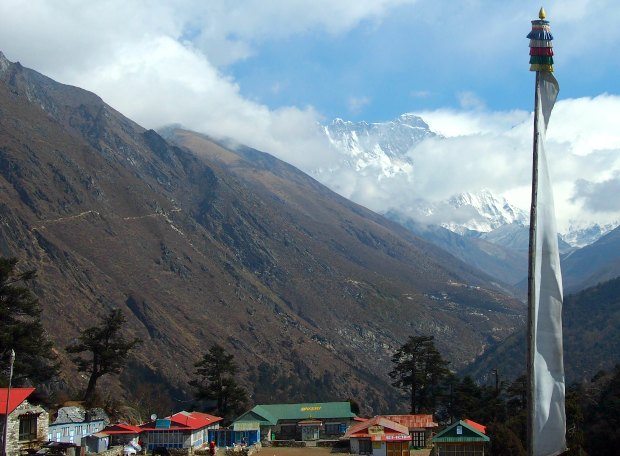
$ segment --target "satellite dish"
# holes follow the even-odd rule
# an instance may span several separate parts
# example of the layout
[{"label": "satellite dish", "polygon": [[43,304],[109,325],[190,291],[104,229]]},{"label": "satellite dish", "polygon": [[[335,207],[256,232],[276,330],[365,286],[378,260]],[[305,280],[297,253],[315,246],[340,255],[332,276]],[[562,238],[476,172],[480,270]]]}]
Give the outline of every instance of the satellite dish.
[{"label": "satellite dish", "polygon": [[151,420],[155,420],[157,419],[157,415],[155,414],[151,414],[150,418]]}]

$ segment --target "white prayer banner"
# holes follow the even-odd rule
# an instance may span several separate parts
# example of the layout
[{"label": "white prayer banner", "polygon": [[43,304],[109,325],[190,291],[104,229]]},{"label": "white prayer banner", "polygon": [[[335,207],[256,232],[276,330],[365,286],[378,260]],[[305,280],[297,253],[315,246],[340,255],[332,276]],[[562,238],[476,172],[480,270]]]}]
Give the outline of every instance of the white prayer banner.
[{"label": "white prayer banner", "polygon": [[540,71],[539,82],[536,89],[538,99],[537,114],[538,191],[536,221],[536,243],[534,269],[533,371],[534,391],[533,426],[532,443],[534,456],[554,456],[566,451],[565,383],[563,361],[562,322],[562,309],[563,293],[553,196],[545,152],[545,138],[550,115],[559,91],[559,85],[551,73]]}]

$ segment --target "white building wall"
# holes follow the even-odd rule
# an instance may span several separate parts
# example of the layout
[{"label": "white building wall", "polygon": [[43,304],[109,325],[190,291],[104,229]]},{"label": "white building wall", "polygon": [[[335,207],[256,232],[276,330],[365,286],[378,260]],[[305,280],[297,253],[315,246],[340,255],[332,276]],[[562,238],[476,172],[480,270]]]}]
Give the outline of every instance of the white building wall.
[{"label": "white building wall", "polygon": [[386,456],[387,454],[387,447],[386,442],[373,442],[373,456]]}]

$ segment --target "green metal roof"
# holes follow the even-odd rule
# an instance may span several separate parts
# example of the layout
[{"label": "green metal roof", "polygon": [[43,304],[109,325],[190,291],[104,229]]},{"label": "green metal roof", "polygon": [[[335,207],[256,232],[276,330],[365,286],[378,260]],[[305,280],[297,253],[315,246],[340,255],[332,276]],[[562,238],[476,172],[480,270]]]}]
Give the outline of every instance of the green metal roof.
[{"label": "green metal roof", "polygon": [[[458,421],[442,431],[432,438],[432,443],[448,443],[471,442],[489,442],[490,438],[481,432],[465,423],[464,421]],[[457,434],[457,426],[461,426],[462,430],[462,434]]]},{"label": "green metal roof", "polygon": [[233,423],[246,422],[258,422],[262,425],[277,425],[277,419],[261,406],[259,405],[246,412],[236,419]]},{"label": "green metal roof", "polygon": [[235,420],[235,422],[246,421],[258,421],[262,424],[268,424],[275,425],[280,420],[297,420],[314,418],[315,419],[344,418],[352,418],[356,416],[351,410],[351,406],[349,402],[330,402],[326,403],[310,403],[288,404],[270,404],[258,405]]}]

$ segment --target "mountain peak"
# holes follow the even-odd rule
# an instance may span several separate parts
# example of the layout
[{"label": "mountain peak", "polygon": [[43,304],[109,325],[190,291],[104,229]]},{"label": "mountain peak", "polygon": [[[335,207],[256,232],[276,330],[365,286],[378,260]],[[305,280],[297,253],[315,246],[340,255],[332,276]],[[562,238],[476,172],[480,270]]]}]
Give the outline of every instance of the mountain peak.
[{"label": "mountain peak", "polygon": [[430,128],[426,122],[420,117],[415,114],[411,113],[405,113],[400,115],[397,119],[398,122],[414,127],[425,129],[430,131]]},{"label": "mountain peak", "polygon": [[3,75],[13,64],[12,62],[8,60],[4,54],[0,50],[0,75]]},{"label": "mountain peak", "polygon": [[[340,169],[352,168],[356,171],[362,171],[368,176],[374,177],[378,180],[387,177],[393,177],[397,175],[410,175],[412,171],[412,163],[408,153],[415,145],[427,138],[435,135],[421,118],[411,113],[406,113],[390,121],[370,123],[363,121],[354,122],[336,118],[329,124],[323,127],[323,131],[335,152],[341,154]],[[329,180],[329,176],[321,175],[318,180]]]},{"label": "mountain peak", "polygon": [[503,197],[497,197],[488,189],[484,188],[477,192],[464,192],[453,196],[446,201],[448,205],[458,210],[464,208],[469,208],[474,209],[469,213],[473,216],[468,220],[463,220],[459,223],[450,222],[441,224],[454,232],[460,232],[463,228],[480,232],[488,232],[504,225],[515,224],[523,226],[528,224],[528,214],[524,211],[512,205]]}]

